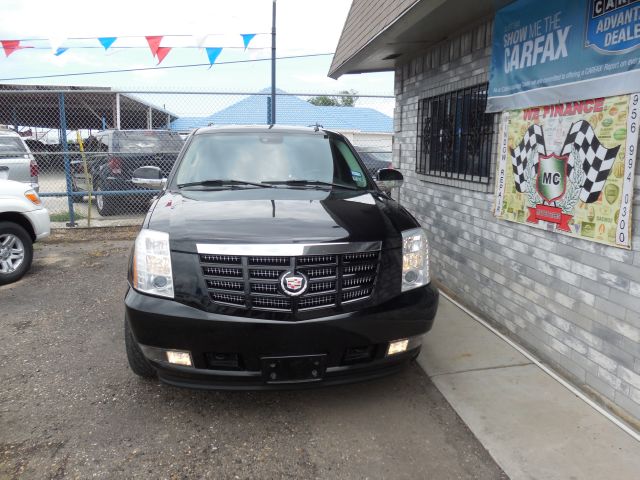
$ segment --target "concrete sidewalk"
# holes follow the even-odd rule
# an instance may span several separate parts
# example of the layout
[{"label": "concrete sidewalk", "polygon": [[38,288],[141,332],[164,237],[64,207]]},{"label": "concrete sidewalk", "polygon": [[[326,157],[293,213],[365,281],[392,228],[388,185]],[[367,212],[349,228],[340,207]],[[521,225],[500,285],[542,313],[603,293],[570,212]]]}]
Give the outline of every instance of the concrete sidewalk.
[{"label": "concrete sidewalk", "polygon": [[478,322],[446,298],[442,297],[440,307],[433,330],[427,336],[418,362],[459,415],[511,479],[640,479],[640,443],[553,378],[498,336]]}]

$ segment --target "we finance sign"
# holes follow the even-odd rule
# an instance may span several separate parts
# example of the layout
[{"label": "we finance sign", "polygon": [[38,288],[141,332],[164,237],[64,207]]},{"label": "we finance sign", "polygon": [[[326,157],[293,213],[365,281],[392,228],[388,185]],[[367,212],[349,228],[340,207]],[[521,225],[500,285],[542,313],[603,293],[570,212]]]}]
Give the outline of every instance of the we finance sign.
[{"label": "we finance sign", "polygon": [[491,112],[622,94],[633,92],[640,82],[640,0],[556,0],[550,3],[533,0],[518,0],[497,12],[494,24],[492,56],[487,111]]}]

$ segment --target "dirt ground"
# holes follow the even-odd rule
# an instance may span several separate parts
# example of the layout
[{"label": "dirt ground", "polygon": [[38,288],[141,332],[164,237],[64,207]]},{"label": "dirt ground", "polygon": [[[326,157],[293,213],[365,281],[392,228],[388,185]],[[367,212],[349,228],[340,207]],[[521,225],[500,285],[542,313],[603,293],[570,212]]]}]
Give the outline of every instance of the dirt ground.
[{"label": "dirt ground", "polygon": [[139,379],[128,370],[123,341],[123,299],[126,288],[126,263],[135,230],[97,230],[54,235],[51,242],[39,244],[31,272],[20,282],[0,288],[0,479],[27,478],[288,478],[376,478],[493,479],[506,477],[419,367],[414,364],[398,375],[366,383],[313,390],[278,392],[218,392],[185,390]]}]

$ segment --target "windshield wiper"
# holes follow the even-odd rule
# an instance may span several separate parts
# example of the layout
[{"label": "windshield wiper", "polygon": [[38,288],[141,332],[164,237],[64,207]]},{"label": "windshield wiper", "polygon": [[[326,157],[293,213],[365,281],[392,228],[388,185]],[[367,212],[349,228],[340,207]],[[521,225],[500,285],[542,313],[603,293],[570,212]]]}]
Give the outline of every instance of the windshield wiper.
[{"label": "windshield wiper", "polygon": [[266,184],[275,185],[300,186],[314,186],[333,187],[337,187],[352,190],[359,190],[360,188],[352,186],[341,184],[316,180],[294,179],[296,180],[270,181],[266,181],[262,183]]},{"label": "windshield wiper", "polygon": [[241,180],[225,179],[209,179],[206,180],[177,184],[177,188],[181,188],[195,186],[213,187],[236,186],[241,186],[246,185],[259,187],[264,188],[272,188],[272,186],[262,183],[250,182]]}]

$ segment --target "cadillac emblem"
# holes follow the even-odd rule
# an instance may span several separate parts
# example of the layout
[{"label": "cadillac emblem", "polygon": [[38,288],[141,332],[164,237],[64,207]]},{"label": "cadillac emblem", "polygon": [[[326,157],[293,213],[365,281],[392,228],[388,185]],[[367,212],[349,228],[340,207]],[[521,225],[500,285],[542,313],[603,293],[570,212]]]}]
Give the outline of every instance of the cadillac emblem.
[{"label": "cadillac emblem", "polygon": [[286,271],[280,278],[280,284],[282,289],[284,293],[290,296],[296,296],[300,295],[306,291],[308,285],[308,281],[306,277],[301,273],[295,273],[290,271]]}]

